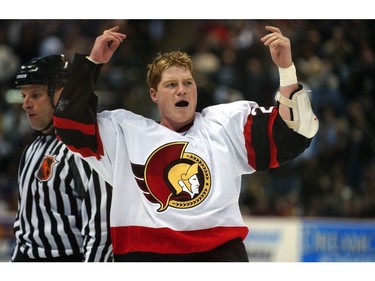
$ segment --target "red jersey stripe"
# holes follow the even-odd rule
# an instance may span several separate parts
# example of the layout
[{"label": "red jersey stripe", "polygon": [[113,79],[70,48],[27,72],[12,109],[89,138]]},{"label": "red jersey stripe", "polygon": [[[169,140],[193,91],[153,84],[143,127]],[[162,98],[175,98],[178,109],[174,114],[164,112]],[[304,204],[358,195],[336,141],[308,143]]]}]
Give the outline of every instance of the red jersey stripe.
[{"label": "red jersey stripe", "polygon": [[257,168],[256,161],[256,155],[255,150],[252,144],[252,137],[251,130],[252,124],[253,118],[252,120],[252,115],[249,115],[247,119],[247,121],[244,127],[245,146],[247,151],[247,156],[249,165],[253,167],[256,171]]},{"label": "red jersey stripe", "polygon": [[270,115],[270,116],[267,129],[269,138],[270,146],[270,161],[269,168],[274,168],[279,166],[279,163],[277,159],[277,151],[278,153],[277,147],[275,143],[275,140],[273,136],[273,128],[276,117],[277,119],[278,114],[278,110],[276,108],[275,111],[274,109]]},{"label": "red jersey stripe", "polygon": [[111,227],[111,235],[114,254],[126,254],[132,252],[151,252],[163,254],[184,254],[198,252],[209,251],[235,238],[239,237],[243,240],[245,239],[248,233],[248,227],[216,227],[208,229],[187,231],[178,231],[167,228],[153,228],[141,226],[124,226],[122,227]]},{"label": "red jersey stripe", "polygon": [[62,129],[76,130],[81,132],[87,135],[94,135],[96,131],[96,125],[94,124],[86,124],[78,122],[68,119],[54,116],[54,125],[59,128]]}]

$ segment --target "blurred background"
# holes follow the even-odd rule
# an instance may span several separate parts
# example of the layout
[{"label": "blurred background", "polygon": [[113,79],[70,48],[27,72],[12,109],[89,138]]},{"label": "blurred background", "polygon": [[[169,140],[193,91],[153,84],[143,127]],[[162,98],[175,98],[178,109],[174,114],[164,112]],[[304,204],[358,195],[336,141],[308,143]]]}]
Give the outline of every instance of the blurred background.
[{"label": "blurred background", "polygon": [[[107,109],[124,108],[157,120],[159,115],[150,100],[146,83],[146,67],[156,52],[179,49],[188,52],[194,60],[196,79],[199,87],[198,110],[210,105],[244,99],[256,101],[261,105],[274,105],[273,98],[279,83],[277,68],[271,60],[268,48],[261,43],[260,38],[266,34],[265,25],[276,25],[291,40],[293,57],[300,83],[309,90],[313,108],[320,121],[320,128],[309,149],[289,164],[274,170],[244,176],[240,203],[242,212],[251,225],[260,218],[305,222],[311,219],[328,219],[372,222],[375,217],[375,111],[375,20],[154,20],[88,20],[0,20],[0,238],[13,238],[11,227],[17,207],[17,168],[23,149],[32,139],[32,132],[22,107],[19,93],[14,87],[14,77],[19,67],[33,57],[63,53],[72,60],[75,52],[89,53],[96,37],[106,29],[118,24],[127,38],[108,64],[104,65],[96,88],[101,110]],[[368,245],[366,260],[375,260],[375,229],[371,223],[370,231],[365,234]],[[336,234],[336,242],[341,245],[341,239],[346,239],[348,232]],[[297,234],[296,239],[306,239],[315,241],[316,237]],[[9,247],[9,242],[0,244],[0,251],[6,252]],[[257,252],[253,258],[266,259]]]}]

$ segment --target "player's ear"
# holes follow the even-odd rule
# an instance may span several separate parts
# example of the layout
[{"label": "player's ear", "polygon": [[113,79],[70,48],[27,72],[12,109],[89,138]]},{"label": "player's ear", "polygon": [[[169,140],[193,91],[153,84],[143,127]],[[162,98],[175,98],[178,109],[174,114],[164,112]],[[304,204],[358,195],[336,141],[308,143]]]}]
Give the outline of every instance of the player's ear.
[{"label": "player's ear", "polygon": [[150,88],[150,96],[153,102],[157,103],[157,101],[158,99],[156,90],[154,88]]}]

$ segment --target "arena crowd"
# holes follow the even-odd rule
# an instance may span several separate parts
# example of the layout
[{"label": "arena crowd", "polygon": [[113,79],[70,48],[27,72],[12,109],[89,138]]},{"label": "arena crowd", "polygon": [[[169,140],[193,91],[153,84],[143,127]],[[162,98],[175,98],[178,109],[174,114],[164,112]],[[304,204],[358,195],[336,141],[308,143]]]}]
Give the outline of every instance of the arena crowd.
[{"label": "arena crowd", "polygon": [[20,65],[34,57],[62,53],[72,60],[75,52],[88,53],[95,37],[105,29],[117,23],[129,38],[112,59],[110,64],[104,66],[96,86],[102,110],[123,107],[155,119],[159,116],[150,100],[146,83],[146,65],[156,52],[174,49],[186,50],[193,57],[199,91],[198,109],[214,104],[244,99],[257,101],[261,105],[274,104],[273,96],[278,86],[278,75],[269,55],[259,39],[265,34],[264,25],[278,25],[292,41],[293,54],[299,80],[310,91],[313,107],[320,121],[320,129],[309,150],[286,166],[263,173],[257,173],[244,177],[240,201],[244,215],[266,216],[331,217],[362,218],[375,217],[375,34],[375,20],[226,20],[0,20],[0,211],[14,212],[17,207],[17,168],[23,149],[33,136],[21,104],[20,96],[14,88],[14,76]]}]

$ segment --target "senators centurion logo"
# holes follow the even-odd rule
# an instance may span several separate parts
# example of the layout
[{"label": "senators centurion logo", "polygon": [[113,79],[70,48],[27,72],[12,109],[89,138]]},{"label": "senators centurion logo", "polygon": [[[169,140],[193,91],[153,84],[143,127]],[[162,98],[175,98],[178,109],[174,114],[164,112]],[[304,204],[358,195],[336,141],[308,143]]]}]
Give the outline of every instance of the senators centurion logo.
[{"label": "senators centurion logo", "polygon": [[44,157],[40,166],[38,170],[37,171],[37,178],[41,181],[48,181],[52,176],[53,172],[52,167],[58,162],[55,158],[55,156],[48,155]]},{"label": "senators centurion logo", "polygon": [[199,156],[185,151],[188,142],[173,142],[158,148],[148,158],[145,165],[132,164],[132,169],[139,188],[143,191],[144,196],[151,202],[160,205],[158,212],[164,211],[169,207],[182,209],[191,208],[203,202],[207,196],[211,188],[211,177],[210,172],[205,162]]}]

